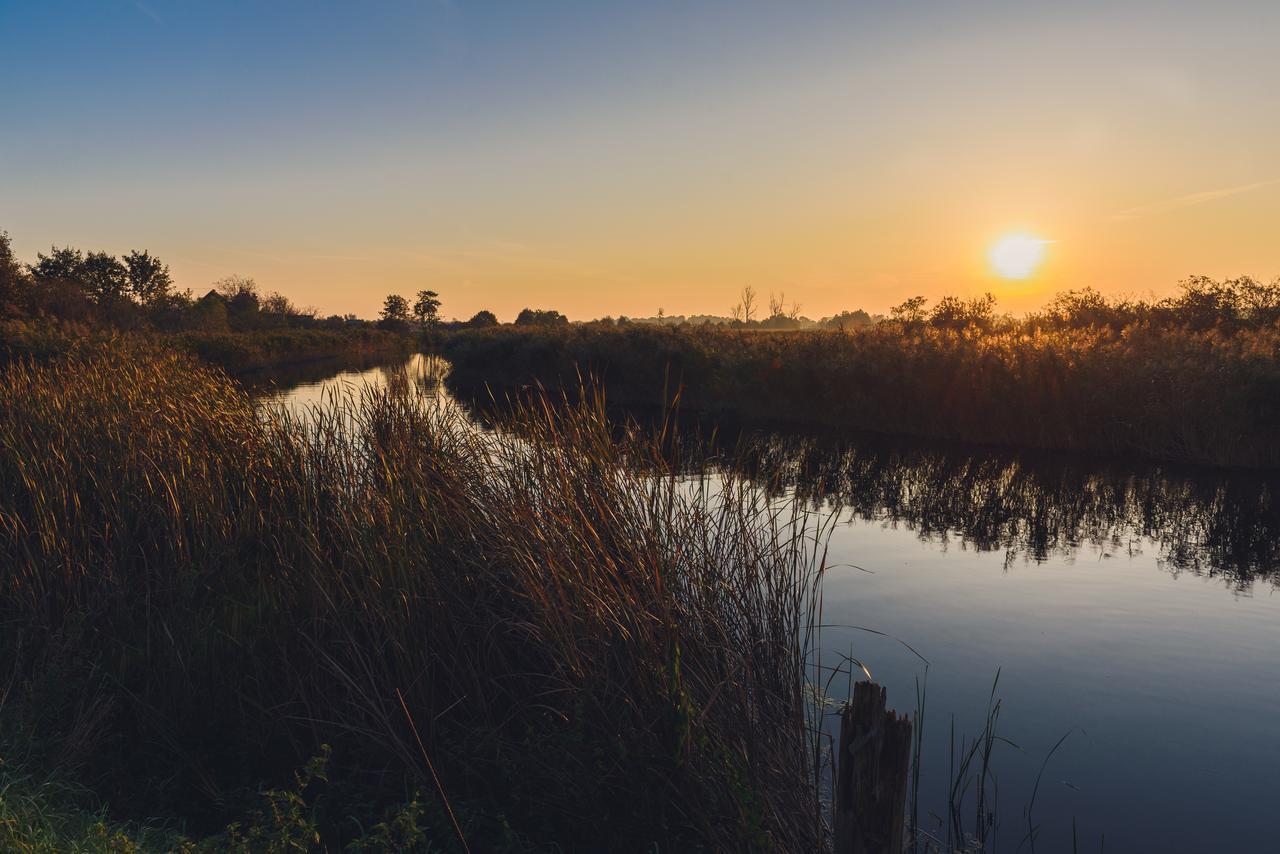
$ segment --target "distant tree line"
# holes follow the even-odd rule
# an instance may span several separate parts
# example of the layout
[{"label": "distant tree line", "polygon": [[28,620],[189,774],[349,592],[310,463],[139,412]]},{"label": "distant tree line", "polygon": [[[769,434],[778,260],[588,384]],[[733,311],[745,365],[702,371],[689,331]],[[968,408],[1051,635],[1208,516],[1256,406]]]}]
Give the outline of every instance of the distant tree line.
[{"label": "distant tree line", "polygon": [[[249,331],[285,328],[341,328],[366,325],[353,314],[321,316],[313,308],[300,308],[278,292],[261,292],[253,279],[240,276],[221,278],[203,296],[176,288],[167,264],[147,250],[133,250],[119,257],[106,252],[55,246],[28,265],[15,258],[8,233],[0,231],[0,319],[31,317],[106,324],[121,329],[156,329],[162,331]],[[888,322],[905,329],[1045,330],[1098,327],[1118,330],[1137,324],[1205,330],[1267,327],[1280,322],[1280,279],[1267,283],[1245,276],[1222,281],[1198,275],[1181,281],[1178,294],[1161,300],[1109,298],[1089,287],[1059,294],[1041,310],[1019,319],[996,311],[996,298],[990,293],[968,299],[945,295],[931,306],[924,296],[914,296],[893,307],[887,317],[857,309],[814,320],[801,315],[799,302],[788,303],[784,293],[769,294],[765,313],[753,287],[745,287],[728,315],[669,315],[661,308],[650,318],[605,317],[590,323],[601,325],[717,326],[778,331],[814,329],[853,331]],[[412,302],[397,293],[386,296],[377,326],[398,331],[474,329],[500,325],[492,311],[480,310],[468,320],[442,321],[440,293],[424,288]],[[516,316],[513,326],[543,328],[566,327],[571,321],[557,310],[525,308]]]},{"label": "distant tree line", "polygon": [[927,327],[954,330],[972,329],[990,331],[1019,330],[1030,332],[1072,329],[1105,329],[1115,332],[1137,326],[1185,329],[1195,331],[1218,329],[1225,331],[1270,328],[1280,323],[1280,278],[1267,283],[1246,276],[1218,281],[1204,276],[1192,276],[1180,282],[1177,293],[1164,299],[1148,300],[1126,297],[1107,297],[1091,287],[1058,293],[1044,308],[1020,318],[996,312],[996,299],[990,292],[975,298],[942,297],[930,308],[924,296],[913,296],[891,309],[888,320],[909,330]]},{"label": "distant tree line", "polygon": [[1094,328],[1105,328],[1115,331],[1138,325],[1197,330],[1218,329],[1227,330],[1271,327],[1280,322],[1280,278],[1267,283],[1246,276],[1218,281],[1204,276],[1194,276],[1180,281],[1177,294],[1163,299],[1110,298],[1089,287],[1058,293],[1044,308],[1020,318],[998,312],[996,296],[988,292],[972,298],[944,296],[932,304],[925,296],[914,296],[891,308],[888,315],[874,315],[862,310],[845,311],[816,321],[799,314],[799,304],[786,305],[784,294],[769,295],[767,315],[760,317],[759,300],[753,288],[745,287],[729,315],[667,315],[661,308],[657,316],[644,318],[606,317],[592,323],[607,326],[641,324],[674,327],[720,326],[743,329],[778,330],[828,329],[853,331],[888,322],[905,331],[925,329],[1002,331],[1018,329],[1027,331]]},{"label": "distant tree line", "polygon": [[742,289],[739,299],[727,315],[702,314],[686,315],[669,315],[660,307],[657,315],[648,317],[608,316],[592,322],[608,326],[625,326],[631,324],[656,325],[672,327],[701,326],[726,326],[731,328],[785,331],[820,329],[853,330],[870,326],[884,319],[882,315],[873,315],[861,309],[843,311],[835,315],[812,319],[802,314],[800,302],[788,303],[784,292],[769,293],[767,314],[760,316],[758,297],[754,288],[748,285]]},{"label": "distant tree line", "polygon": [[48,254],[38,253],[35,263],[22,264],[14,255],[8,233],[0,231],[0,319],[27,318],[50,318],[63,321],[102,324],[126,330],[151,329],[162,331],[252,331],[285,328],[340,328],[364,324],[352,314],[320,317],[313,308],[300,308],[279,292],[261,292],[254,279],[231,275],[214,283],[204,295],[176,288],[168,265],[147,250],[134,250],[120,257],[101,251],[84,251],[70,246],[51,248]]},{"label": "distant tree line", "polygon": [[[419,291],[412,306],[404,296],[390,293],[385,299],[378,323],[381,327],[405,331],[416,325],[420,328],[428,330],[440,329],[449,330],[482,328],[500,325],[496,315],[490,310],[480,310],[467,321],[441,321],[439,311],[442,304],[438,292],[430,290]],[[517,316],[514,322],[514,326],[551,327],[568,325],[569,319],[559,311],[524,308]]]}]

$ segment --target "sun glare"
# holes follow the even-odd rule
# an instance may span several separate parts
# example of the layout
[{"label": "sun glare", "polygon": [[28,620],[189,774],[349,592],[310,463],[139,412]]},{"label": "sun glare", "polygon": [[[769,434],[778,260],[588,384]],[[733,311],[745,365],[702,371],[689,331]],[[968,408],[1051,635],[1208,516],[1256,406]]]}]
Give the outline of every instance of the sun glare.
[{"label": "sun glare", "polygon": [[988,255],[991,266],[1000,277],[1013,280],[1025,279],[1032,275],[1042,262],[1047,244],[1051,242],[1026,233],[1016,233],[1003,236],[992,245]]}]

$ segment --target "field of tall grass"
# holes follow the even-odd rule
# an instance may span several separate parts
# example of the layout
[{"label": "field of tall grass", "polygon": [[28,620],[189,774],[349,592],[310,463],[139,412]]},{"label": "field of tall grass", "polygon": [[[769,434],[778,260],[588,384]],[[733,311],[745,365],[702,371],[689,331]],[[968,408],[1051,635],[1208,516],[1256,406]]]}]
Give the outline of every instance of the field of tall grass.
[{"label": "field of tall grass", "polygon": [[302,363],[336,357],[379,357],[406,354],[412,350],[414,342],[410,336],[376,328],[361,327],[341,330],[315,329],[284,329],[247,332],[185,332],[167,336],[163,339],[168,346],[191,353],[203,361],[234,374],[239,374],[263,368]]},{"label": "field of tall grass", "polygon": [[[154,831],[174,845],[288,850],[413,840],[445,850],[817,850],[826,832],[818,788],[823,763],[806,676],[823,557],[806,517],[765,513],[759,492],[728,474],[698,491],[675,478],[657,444],[633,429],[620,436],[592,401],[568,409],[531,405],[507,414],[509,429],[490,434],[424,404],[408,386],[364,392],[326,406],[304,421],[257,409],[242,388],[190,357],[133,340],[118,340],[43,362],[17,360],[0,378],[0,767],[18,785],[3,802],[10,842],[57,848],[75,838],[146,840]],[[77,834],[49,826],[63,811],[15,808],[14,791],[79,791]]]},{"label": "field of tall grass", "polygon": [[1280,328],[1272,324],[1244,328],[1169,326],[1140,320],[1129,324],[1050,328],[1031,322],[987,326],[886,322],[862,330],[773,333],[705,326],[680,328],[589,324],[559,328],[462,330],[445,335],[439,347],[452,364],[451,383],[467,394],[534,386],[574,392],[587,377],[606,387],[612,404],[653,406],[679,399],[682,409],[744,419],[822,425],[986,444],[1090,451],[1219,465],[1273,468],[1280,464]]},{"label": "field of tall grass", "polygon": [[[300,364],[338,357],[349,358],[380,358],[409,353],[415,342],[411,336],[371,327],[356,327],[348,329],[287,328],[232,332],[149,332],[144,334],[159,344],[194,355],[202,361],[237,375],[267,368]],[[92,351],[121,336],[138,337],[140,333],[124,333],[101,325],[56,321],[45,318],[0,320],[0,365],[26,358],[46,359],[84,349]]]}]

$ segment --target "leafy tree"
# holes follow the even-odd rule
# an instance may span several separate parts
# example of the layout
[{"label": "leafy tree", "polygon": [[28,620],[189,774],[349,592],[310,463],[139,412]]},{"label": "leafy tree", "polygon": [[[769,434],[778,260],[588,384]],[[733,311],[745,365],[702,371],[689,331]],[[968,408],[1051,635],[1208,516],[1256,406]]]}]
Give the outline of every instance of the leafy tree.
[{"label": "leafy tree", "polygon": [[54,245],[49,256],[37,252],[37,263],[29,267],[29,272],[36,281],[46,285],[55,282],[66,282],[83,286],[83,273],[84,257],[80,250],[69,247],[58,248]]},{"label": "leafy tree", "polygon": [[107,306],[126,298],[128,281],[126,267],[116,257],[105,252],[90,252],[85,256],[81,270],[85,288],[99,306]]},{"label": "leafy tree", "polygon": [[1280,320],[1280,278],[1264,284],[1246,276],[1235,280],[1235,288],[1238,294],[1242,310],[1247,313],[1250,320],[1256,324],[1267,325],[1273,324]]},{"label": "leafy tree", "polygon": [[872,325],[872,318],[865,310],[860,309],[851,311],[846,310],[823,321],[823,325],[831,329],[852,330],[866,327]]},{"label": "leafy tree", "polygon": [[228,321],[232,330],[244,330],[253,329],[259,326],[260,303],[257,284],[252,278],[232,274],[214,283],[215,292],[222,298],[227,309]]},{"label": "leafy tree", "polygon": [[133,249],[123,260],[128,292],[141,304],[148,307],[158,307],[170,293],[173,283],[168,266],[147,251],[139,252]]},{"label": "leafy tree", "polygon": [[259,308],[262,312],[286,317],[296,315],[300,312],[287,297],[277,292],[272,292],[261,299]]},{"label": "leafy tree", "polygon": [[1120,328],[1133,317],[1127,306],[1112,302],[1093,288],[1086,287],[1057,294],[1045,308],[1041,317],[1051,326],[1057,328],[1082,328],[1108,326]]},{"label": "leafy tree", "polygon": [[929,319],[930,324],[936,328],[959,329],[971,327],[989,328],[994,321],[994,308],[996,300],[992,294],[988,293],[966,301],[956,297],[948,296],[942,298],[932,312]]},{"label": "leafy tree", "polygon": [[568,318],[556,310],[537,310],[526,308],[520,312],[515,321],[515,326],[550,326],[567,325]]},{"label": "leafy tree", "polygon": [[1182,293],[1165,301],[1163,306],[1173,317],[1174,322],[1197,330],[1209,329],[1220,323],[1230,324],[1239,317],[1240,301],[1236,281],[1231,280],[1219,282],[1205,276],[1192,276],[1179,283]]},{"label": "leafy tree", "polygon": [[79,250],[68,247],[59,248],[54,246],[48,256],[38,252],[36,264],[28,266],[31,284],[27,294],[30,310],[37,314],[47,314],[64,319],[77,320],[87,319],[92,310],[86,291],[83,275],[84,256]]},{"label": "leafy tree", "polygon": [[228,304],[226,298],[215,291],[211,291],[203,297],[195,302],[188,313],[191,327],[201,331],[220,331],[224,332],[229,329],[228,316]]},{"label": "leafy tree", "polygon": [[9,234],[0,230],[0,316],[16,315],[26,296],[26,279],[22,265],[18,263],[12,251]]},{"label": "leafy tree", "polygon": [[498,321],[493,312],[486,310],[481,310],[474,315],[467,323],[468,326],[477,328],[486,327],[490,327],[498,325]]},{"label": "leafy tree", "polygon": [[890,316],[892,320],[908,325],[917,325],[923,323],[925,319],[925,312],[924,308],[927,302],[926,298],[922,296],[915,296],[890,309]]},{"label": "leafy tree", "polygon": [[231,275],[214,283],[214,287],[217,293],[221,295],[226,302],[228,309],[233,312],[244,312],[251,311],[256,312],[259,308],[259,301],[257,284],[252,278],[235,275]]},{"label": "leafy tree", "polygon": [[395,294],[386,296],[381,314],[381,318],[384,322],[401,324],[409,321],[409,305],[405,297]]},{"label": "leafy tree", "polygon": [[438,311],[442,303],[437,292],[430,290],[423,290],[418,292],[416,301],[413,306],[413,313],[419,324],[434,326],[438,320]]},{"label": "leafy tree", "polygon": [[[155,300],[148,308],[151,321],[156,328],[165,331],[176,331],[191,327],[191,313],[195,304],[194,296],[190,288],[182,291],[170,291]],[[225,304],[223,304],[223,314],[225,318]],[[214,298],[221,302],[219,297]]]},{"label": "leafy tree", "polygon": [[780,330],[793,330],[801,328],[802,324],[799,318],[793,318],[785,314],[776,314],[768,317],[758,323],[758,326],[763,329]]}]

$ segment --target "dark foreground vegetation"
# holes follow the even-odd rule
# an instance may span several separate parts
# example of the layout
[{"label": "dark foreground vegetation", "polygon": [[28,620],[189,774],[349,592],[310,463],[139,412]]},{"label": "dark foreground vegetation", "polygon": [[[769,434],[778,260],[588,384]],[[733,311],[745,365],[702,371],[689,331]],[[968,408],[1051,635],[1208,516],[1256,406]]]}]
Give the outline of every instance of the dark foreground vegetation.
[{"label": "dark foreground vegetation", "polygon": [[596,323],[552,328],[460,330],[444,334],[440,348],[453,365],[451,381],[463,391],[540,385],[574,392],[586,376],[602,382],[612,403],[659,406],[679,397],[681,408],[742,418],[817,424],[979,443],[1131,454],[1199,463],[1274,468],[1280,460],[1280,284],[1263,285],[1247,279],[1225,282],[1196,279],[1185,282],[1180,296],[1157,303],[1110,301],[1091,291],[1063,294],[1042,313],[1018,320],[994,314],[994,300],[942,300],[930,313],[921,298],[899,305],[891,319],[853,331],[764,332],[708,326],[663,327]]},{"label": "dark foreground vegetation", "polygon": [[619,440],[598,408],[525,408],[509,415],[512,431],[492,435],[423,407],[407,387],[365,393],[351,408],[320,411],[304,426],[277,412],[263,415],[226,375],[151,344],[116,340],[100,351],[12,364],[0,378],[0,843],[6,849],[371,850],[404,847],[469,850],[817,850],[826,834],[818,792],[821,761],[804,672],[820,559],[794,519],[759,513],[758,495],[730,477],[713,490],[691,494],[670,476],[656,447],[633,431]]}]

